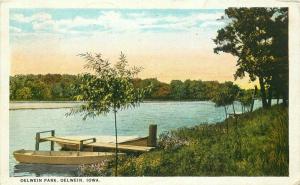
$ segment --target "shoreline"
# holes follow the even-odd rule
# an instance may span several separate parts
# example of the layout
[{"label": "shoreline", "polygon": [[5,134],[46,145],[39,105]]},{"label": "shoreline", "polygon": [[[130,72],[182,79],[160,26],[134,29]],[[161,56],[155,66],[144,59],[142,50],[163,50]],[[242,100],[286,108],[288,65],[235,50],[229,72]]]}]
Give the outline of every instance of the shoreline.
[{"label": "shoreline", "polygon": [[[10,101],[9,104],[9,110],[13,110],[11,111],[18,110],[26,110],[45,109],[57,109],[72,108],[78,106],[82,104],[82,102],[72,101]],[[163,101],[156,101],[158,100],[150,101],[148,100],[143,102],[144,103],[165,103],[180,102],[184,103],[191,102],[198,102],[213,103],[209,101],[193,101],[189,100],[183,101],[173,101],[169,100]]]},{"label": "shoreline", "polygon": [[26,110],[43,109],[57,109],[72,108],[80,105],[83,103],[77,102],[38,102],[34,101],[36,102],[10,102],[9,105],[9,110]]},{"label": "shoreline", "polygon": [[[14,101],[9,101],[9,103],[80,103],[82,102],[74,101],[68,101],[70,100],[63,101],[59,100],[55,100],[43,101],[45,100],[40,101],[36,100],[28,101],[18,101],[12,100]],[[145,103],[160,102],[212,102],[209,100],[197,100],[191,99],[177,100],[165,99],[167,100],[162,100],[156,99],[158,100],[146,100],[141,103]]]}]

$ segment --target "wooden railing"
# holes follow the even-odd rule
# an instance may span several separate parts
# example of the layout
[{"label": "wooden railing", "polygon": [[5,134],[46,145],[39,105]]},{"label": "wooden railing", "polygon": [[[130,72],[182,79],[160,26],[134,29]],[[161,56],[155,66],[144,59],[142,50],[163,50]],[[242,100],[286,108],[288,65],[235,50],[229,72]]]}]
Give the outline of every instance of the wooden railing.
[{"label": "wooden railing", "polygon": [[[55,130],[47,130],[49,131],[45,131],[37,132],[36,135],[35,141],[36,139],[35,150],[38,151],[39,149],[39,144],[41,141],[41,137],[40,137],[42,133],[46,133],[50,132],[51,133],[51,137],[55,137]],[[55,150],[54,149],[54,143],[52,140],[50,146],[51,151]]]}]

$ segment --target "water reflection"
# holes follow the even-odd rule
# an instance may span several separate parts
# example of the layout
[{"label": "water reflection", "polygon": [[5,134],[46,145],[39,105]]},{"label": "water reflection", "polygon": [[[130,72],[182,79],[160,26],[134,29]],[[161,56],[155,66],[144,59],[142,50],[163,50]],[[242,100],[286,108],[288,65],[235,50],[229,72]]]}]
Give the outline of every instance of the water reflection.
[{"label": "water reflection", "polygon": [[34,176],[38,177],[43,176],[63,176],[74,177],[79,176],[79,166],[77,165],[58,165],[38,164],[27,164],[19,163],[14,166],[14,176]]}]

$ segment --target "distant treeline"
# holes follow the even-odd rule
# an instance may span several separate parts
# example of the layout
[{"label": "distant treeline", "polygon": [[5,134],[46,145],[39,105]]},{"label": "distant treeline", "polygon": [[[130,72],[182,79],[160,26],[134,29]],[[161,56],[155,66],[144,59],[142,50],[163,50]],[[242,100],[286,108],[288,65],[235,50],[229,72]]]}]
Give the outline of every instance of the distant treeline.
[{"label": "distant treeline", "polygon": [[20,75],[10,76],[10,100],[71,100],[74,93],[72,86],[76,83],[77,75],[57,74],[35,75],[29,74],[31,75]]},{"label": "distant treeline", "polygon": [[[22,101],[30,100],[34,100],[38,101],[45,100],[68,101],[73,100],[74,91],[73,86],[79,82],[77,76],[78,75],[57,74],[35,75],[29,74],[31,75],[16,75],[10,77],[10,100],[24,100]],[[210,100],[221,85],[218,81],[185,80],[185,81],[176,80],[172,80],[170,84],[161,82],[154,78],[149,79],[135,79],[133,84],[137,87],[142,87],[147,85],[152,84],[152,92],[146,96],[146,100]]]}]

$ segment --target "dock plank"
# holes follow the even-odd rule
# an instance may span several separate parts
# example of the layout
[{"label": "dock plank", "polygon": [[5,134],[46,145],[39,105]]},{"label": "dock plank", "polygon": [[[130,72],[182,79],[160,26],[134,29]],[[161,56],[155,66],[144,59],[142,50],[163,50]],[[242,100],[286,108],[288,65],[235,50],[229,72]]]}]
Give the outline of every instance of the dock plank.
[{"label": "dock plank", "polygon": [[[130,145],[118,144],[118,149],[121,151],[131,151],[146,152],[151,150],[155,148],[154,147],[140,146]],[[113,149],[115,148],[115,144],[111,143],[96,142],[94,143],[86,144],[86,146],[97,147],[102,148]]]},{"label": "dock plank", "polygon": [[[50,136],[51,137],[46,137],[40,138],[41,142],[47,141],[51,141],[62,144],[69,145],[78,145],[79,147],[80,141],[80,140],[66,138],[62,137]],[[119,143],[118,146],[118,150],[121,151],[141,152],[147,152],[155,148],[155,147],[142,146],[123,144]],[[87,143],[83,143],[83,146],[86,147],[91,147],[107,149],[115,149],[115,143],[100,142],[98,141],[99,142]]]},{"label": "dock plank", "polygon": [[60,143],[71,144],[79,144],[80,142],[80,140],[73,140],[64,138],[56,137],[44,137],[39,139],[42,141],[52,141]]}]

